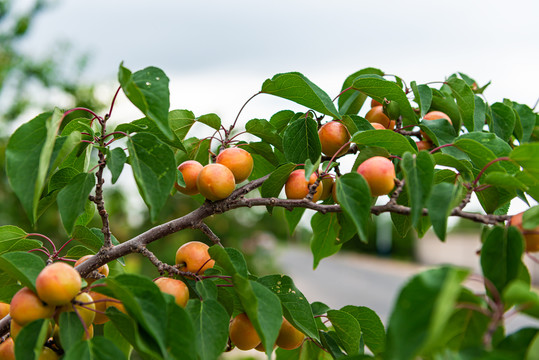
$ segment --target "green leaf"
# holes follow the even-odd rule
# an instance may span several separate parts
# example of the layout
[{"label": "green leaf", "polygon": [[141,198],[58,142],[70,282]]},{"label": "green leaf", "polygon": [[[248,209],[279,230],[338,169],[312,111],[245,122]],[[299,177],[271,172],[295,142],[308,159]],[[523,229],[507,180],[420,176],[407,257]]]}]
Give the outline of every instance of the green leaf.
[{"label": "green leaf", "polygon": [[134,176],[143,199],[149,208],[152,221],[156,220],[159,213],[170,193],[176,178],[176,165],[174,155],[171,149],[166,145],[161,142],[154,136],[150,134],[138,133],[129,139],[127,144]]},{"label": "green leaf", "polygon": [[43,346],[48,338],[48,333],[50,326],[50,320],[40,319],[32,322],[26,325],[22,328],[17,336],[14,344],[15,348],[15,353],[17,354],[17,358],[24,359],[32,359],[36,360],[40,358]]},{"label": "green leaf", "polygon": [[[197,350],[196,345],[197,341],[195,332],[195,328],[187,311],[180,307],[173,301],[169,301],[167,304],[167,318],[166,339],[167,349],[176,359],[197,360]],[[226,320],[228,321],[228,316]]]},{"label": "green leaf", "polygon": [[492,115],[492,127],[491,129],[497,136],[505,141],[509,141],[510,138],[515,128],[515,123],[516,121],[515,114],[511,108],[504,104],[499,102],[491,105]]},{"label": "green leaf", "polygon": [[248,276],[247,264],[241,252],[233,248],[223,248],[217,245],[211,247],[209,251],[211,258],[215,260],[217,264],[224,268],[227,274],[231,275],[234,274],[239,274],[242,278],[247,278]]},{"label": "green leaf", "polygon": [[108,153],[107,160],[107,166],[111,172],[112,176],[112,184],[116,183],[120,175],[127,160],[127,156],[122,148],[114,148]]},{"label": "green leaf", "polygon": [[484,101],[480,96],[476,95],[474,95],[475,102],[474,113],[474,127],[475,131],[482,131],[485,125],[486,114],[486,110],[487,106]]},{"label": "green leaf", "polygon": [[[454,143],[456,147],[467,154],[470,158],[476,169],[481,169],[491,161],[497,158],[495,154],[488,148],[475,140],[464,138],[458,138]],[[485,170],[485,173],[496,171],[501,172],[505,172],[504,168],[500,164],[499,162],[494,163]]]},{"label": "green leaf", "polygon": [[385,148],[393,155],[401,156],[406,152],[417,153],[416,149],[409,142],[406,137],[391,130],[369,130],[355,134],[350,141],[353,142],[360,146],[376,146]]},{"label": "green leaf", "polygon": [[475,97],[473,92],[464,80],[454,77],[447,80],[446,82],[451,89],[452,93],[456,100],[459,111],[464,125],[469,132],[475,131],[475,124],[474,120],[475,108]]},{"label": "green leaf", "polygon": [[68,312],[61,312],[59,319],[60,339],[62,347],[65,351],[69,351],[73,346],[83,338],[85,331],[84,326],[78,316],[75,312],[70,311]]},{"label": "green leaf", "polygon": [[127,97],[147,118],[156,123],[160,130],[170,139],[172,139],[172,132],[168,122],[168,115],[170,103],[169,96],[169,80],[165,73],[160,69],[155,67],[148,67],[134,73],[120,64],[118,77],[123,91]]},{"label": "green leaf", "polygon": [[337,198],[343,210],[352,220],[362,241],[366,242],[368,238],[368,233],[367,228],[370,215],[371,197],[370,189],[368,184],[362,176],[356,172],[352,172],[339,177],[334,185],[337,186],[336,190]]},{"label": "green leaf", "polygon": [[62,359],[67,360],[127,360],[128,358],[112,341],[102,336],[96,336],[88,341],[80,341],[67,351],[65,355]]},{"label": "green leaf", "polygon": [[428,136],[435,144],[439,146],[452,143],[457,136],[454,128],[447,120],[443,119],[437,119],[433,120],[421,121],[420,127]]},{"label": "green leaf", "polygon": [[212,113],[208,114],[206,114],[198,117],[197,119],[196,117],[196,121],[200,122],[216,130],[220,130],[221,126],[221,121],[220,117],[216,114]]},{"label": "green leaf", "polygon": [[180,140],[183,140],[192,126],[195,122],[195,115],[191,111],[187,110],[173,110],[169,112],[168,118],[170,127],[175,136]]},{"label": "green leaf", "polygon": [[436,164],[438,165],[450,167],[456,169],[466,181],[470,181],[473,179],[472,168],[472,164],[467,160],[460,160],[448,154],[443,153],[439,152],[433,153],[433,156]]},{"label": "green leaf", "polygon": [[220,354],[222,353],[226,346],[228,338],[228,332],[229,318],[228,314],[223,306],[214,299],[204,300],[205,301],[195,300],[190,300],[186,309],[193,321],[197,348],[200,359],[207,360],[217,359]]},{"label": "green leaf", "polygon": [[508,284],[508,285],[504,290],[503,295],[503,299],[505,303],[516,306],[520,305],[522,308],[522,312],[539,319],[539,294],[536,292],[531,290],[529,284],[526,283],[520,280],[516,280]]},{"label": "green leaf", "polygon": [[384,352],[385,348],[386,336],[384,326],[376,313],[372,310],[363,306],[355,306],[349,305],[340,309],[340,310],[350,314],[356,319],[360,326],[363,340],[368,348],[376,355]]},{"label": "green leaf", "polygon": [[339,251],[342,245],[339,242],[337,238],[340,227],[338,223],[337,214],[333,213],[322,214],[317,212],[311,219],[311,225],[313,233],[310,247],[313,254],[313,269],[316,269],[320,261],[324,258],[332,255]]},{"label": "green leaf", "polygon": [[283,275],[269,275],[259,278],[257,281],[268,288],[279,297],[283,309],[283,313],[286,319],[296,328],[302,332],[307,336],[319,341],[319,333],[313,315],[310,304],[302,293],[295,285],[293,281],[289,276]]},{"label": "green leaf", "polygon": [[350,134],[354,134],[359,131],[372,130],[374,129],[371,124],[368,120],[362,117],[355,115],[346,115],[342,117],[342,122],[346,127]]},{"label": "green leaf", "polygon": [[460,113],[454,98],[447,94],[435,89],[431,89],[433,94],[430,111],[435,110],[441,111],[448,115],[452,120],[453,125],[455,129],[460,129],[462,121],[461,118]]},{"label": "green leaf", "polygon": [[66,167],[58,170],[52,175],[48,185],[48,193],[50,194],[56,190],[60,190],[70,183],[75,176],[80,173],[78,170],[72,167]]},{"label": "green leaf", "polygon": [[289,110],[282,110],[272,115],[272,116],[269,121],[271,125],[273,125],[279,134],[282,133],[294,116],[295,114],[293,111]]},{"label": "green leaf", "polygon": [[[82,243],[95,252],[100,250],[104,243],[104,236],[100,229],[96,228],[91,228],[91,229],[81,225],[75,225],[72,236],[74,240],[76,240]],[[111,240],[113,245],[118,245],[119,243],[117,239],[111,234]],[[123,265],[124,265],[123,257],[117,260]]]},{"label": "green leaf", "polygon": [[[27,233],[22,229],[18,227],[10,225],[6,225],[4,226],[0,226],[0,255],[6,252],[17,251],[23,251],[28,250],[39,247],[43,244],[39,241],[35,240],[26,240]],[[26,249],[16,249],[22,246],[24,243],[24,247],[30,247]]]},{"label": "green leaf", "polygon": [[423,272],[415,276],[404,286],[399,295],[389,320],[387,339],[387,348],[385,355],[388,359],[401,360],[410,360],[434,347],[442,345],[438,341],[443,335],[443,331],[446,323],[454,311],[454,306],[460,292],[461,286],[460,284],[469,273],[465,270],[448,267],[442,267]]},{"label": "green leaf", "polygon": [[6,303],[10,303],[13,297],[22,287],[23,286],[17,284],[15,279],[11,279],[16,283],[12,284],[8,284],[10,285],[3,284],[0,288],[0,302]]},{"label": "green leaf", "polygon": [[316,121],[309,117],[304,117],[295,121],[286,128],[283,137],[283,150],[287,161],[297,164],[302,164],[309,158],[313,164],[321,155],[321,146],[318,134],[318,129]]},{"label": "green leaf", "polygon": [[512,150],[512,151],[509,155],[509,157],[524,169],[528,173],[536,179],[539,179],[539,143],[527,143],[519,146]]},{"label": "green leaf", "polygon": [[422,151],[416,155],[409,153],[405,153],[401,162],[401,168],[403,172],[411,208],[411,220],[414,227],[418,224],[419,219],[422,215],[423,209],[426,205],[432,189],[434,178],[434,159],[430,153],[426,151]]},{"label": "green leaf", "polygon": [[528,209],[523,213],[522,220],[522,225],[523,229],[529,230],[533,230],[537,227],[539,226],[539,206],[535,206]]},{"label": "green leaf", "polygon": [[[261,156],[270,163],[274,166],[278,166],[280,162],[274,151],[270,144],[266,142],[252,142],[242,146],[242,148],[248,151],[252,154],[257,154]],[[255,164],[256,166],[256,161]]]},{"label": "green leaf", "polygon": [[37,211],[38,203],[44,188],[46,177],[54,147],[55,141],[62,117],[62,113],[56,108],[53,113],[45,113],[24,124],[17,129],[10,138],[5,151],[6,161],[6,171],[11,187],[21,202],[26,213],[32,225],[37,219]]},{"label": "green leaf", "polygon": [[404,125],[408,125],[417,124],[417,118],[403,90],[395,83],[384,79],[377,75],[362,75],[354,80],[352,88],[366,94],[381,103],[384,98],[390,101],[396,101],[399,105]]},{"label": "green leaf", "polygon": [[[287,163],[280,166],[273,172],[263,184],[260,191],[263,198],[278,197],[291,172],[295,169],[296,165],[291,163]],[[273,208],[268,206],[268,212],[272,213]]]},{"label": "green leaf", "polygon": [[305,208],[301,208],[297,207],[299,208],[294,208],[290,211],[284,210],[285,219],[286,219],[288,226],[290,234],[293,234],[306,209]]},{"label": "green leaf", "polygon": [[510,227],[506,229],[502,227],[495,227],[490,232],[484,242],[481,251],[481,266],[484,276],[493,283],[499,293],[513,280],[517,278],[524,248],[524,244],[521,233],[514,227]]},{"label": "green leaf", "polygon": [[320,165],[321,157],[319,157],[317,161],[313,163],[312,163],[310,159],[307,159],[304,166],[304,172],[306,181],[309,181],[312,174],[317,171]]},{"label": "green leaf", "polygon": [[4,271],[9,275],[17,280],[30,289],[35,292],[35,280],[45,265],[44,261],[37,255],[26,252],[9,252],[11,253],[6,253],[0,256],[0,270]]},{"label": "green leaf", "polygon": [[272,78],[265,81],[262,86],[261,92],[284,98],[295,102],[308,108],[336,118],[340,118],[340,114],[334,105],[330,97],[321,89],[303,75],[297,72],[277,74]]},{"label": "green leaf", "polygon": [[458,192],[458,187],[451,183],[445,182],[434,185],[431,194],[426,203],[432,225],[435,233],[441,241],[445,241],[446,236],[447,224],[448,218],[453,208],[455,199]]},{"label": "green leaf", "polygon": [[[520,126],[517,128],[521,128],[521,134],[517,135],[517,137],[521,143],[524,143],[530,141],[530,138],[533,132],[533,128],[535,127],[535,120],[536,116],[532,109],[530,109],[527,105],[519,104],[513,101],[513,108],[517,114],[517,122]],[[516,125],[515,129],[516,131],[517,127]]]},{"label": "green leaf", "polygon": [[417,85],[415,81],[411,81],[411,87],[413,91],[414,95],[414,101],[419,105],[420,113],[421,118],[423,118],[430,108],[433,96],[431,88],[427,85]]},{"label": "green leaf", "polygon": [[360,348],[361,329],[359,324],[355,317],[345,311],[335,310],[328,310],[327,316],[333,326],[343,347],[348,355],[355,355],[359,354]]},{"label": "green leaf", "polygon": [[350,90],[342,92],[347,89],[353,85],[355,79],[362,75],[371,74],[382,76],[385,74],[381,70],[374,68],[366,68],[358,71],[348,76],[345,80],[341,89],[341,93],[338,99],[338,104],[340,113],[349,115],[357,114],[362,107],[367,97],[367,95],[356,90]]},{"label": "green leaf", "polygon": [[78,216],[84,212],[86,203],[89,195],[95,185],[95,177],[93,173],[81,173],[76,175],[69,184],[59,191],[57,198],[59,212],[65,229],[68,234],[72,233],[75,222]]},{"label": "green leaf", "polygon": [[247,132],[258,137],[264,141],[274,146],[278,149],[282,151],[283,149],[283,140],[277,129],[271,123],[266,120],[262,119],[252,119],[247,122],[245,126]]},{"label": "green leaf", "polygon": [[492,172],[481,178],[481,183],[509,189],[519,189],[524,191],[528,191],[528,187],[521,181],[516,177],[512,175],[506,173],[496,172]]}]

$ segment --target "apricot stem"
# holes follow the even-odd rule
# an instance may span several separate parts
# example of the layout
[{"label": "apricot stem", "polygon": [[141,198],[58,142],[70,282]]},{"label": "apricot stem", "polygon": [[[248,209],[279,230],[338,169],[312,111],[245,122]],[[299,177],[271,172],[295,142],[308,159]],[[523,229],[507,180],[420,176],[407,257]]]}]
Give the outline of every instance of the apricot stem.
[{"label": "apricot stem", "polygon": [[478,174],[473,183],[473,187],[477,187],[476,186],[484,172],[492,165],[497,162],[502,161],[510,161],[512,160],[508,157],[500,157],[489,162],[484,166]]},{"label": "apricot stem", "polygon": [[[334,160],[341,151],[352,143],[353,142],[349,141],[344,144],[334,153],[329,162],[325,170],[325,173],[327,173],[331,164],[335,161]],[[340,156],[343,156],[347,154],[344,154]]]},{"label": "apricot stem", "polygon": [[114,106],[115,102],[120,90],[121,90],[121,86],[119,86],[115,93],[111,102],[111,105],[109,111],[106,115],[107,120],[111,116]]},{"label": "apricot stem", "polygon": [[254,98],[258,95],[262,93],[261,91],[257,93],[256,93],[249,98],[242,106],[239,111],[233,123],[229,129],[228,132],[229,133],[235,128],[237,121],[241,113],[247,104]]},{"label": "apricot stem", "polygon": [[332,101],[333,102],[338,99],[341,95],[348,91],[353,89],[353,86],[351,86],[341,91]]},{"label": "apricot stem", "polygon": [[56,248],[54,242],[48,237],[42,234],[38,233],[30,233],[26,235],[26,238],[31,236],[35,236],[40,237],[48,241],[52,247],[53,248],[53,252],[56,252]]},{"label": "apricot stem", "polygon": [[443,148],[448,147],[454,146],[454,144],[450,143],[452,144],[446,144],[436,147],[430,151],[430,154],[432,154],[437,151]]}]

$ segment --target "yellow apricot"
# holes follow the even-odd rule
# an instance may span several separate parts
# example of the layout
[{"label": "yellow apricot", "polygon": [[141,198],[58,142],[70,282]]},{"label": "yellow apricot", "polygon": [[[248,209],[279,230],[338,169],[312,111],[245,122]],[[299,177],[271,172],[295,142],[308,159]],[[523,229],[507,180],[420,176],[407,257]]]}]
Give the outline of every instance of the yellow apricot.
[{"label": "yellow apricot", "polygon": [[48,304],[53,305],[62,305],[67,304],[77,295],[81,288],[81,278],[79,273],[73,267],[61,262],[57,262],[45,267],[40,273],[36,279],[36,288],[39,298]]},{"label": "yellow apricot", "polygon": [[228,148],[219,153],[216,159],[216,163],[221,164],[225,166],[230,169],[234,176],[236,184],[241,182],[247,179],[250,175],[253,169],[253,159],[250,153],[240,148],[234,147],[236,148]]},{"label": "yellow apricot", "polygon": [[230,323],[229,328],[229,335],[232,342],[241,350],[249,350],[254,348],[259,345],[261,341],[259,336],[251,322],[245,313],[237,315]]},{"label": "yellow apricot", "polygon": [[363,176],[367,182],[370,188],[372,197],[373,196],[387,195],[394,187],[395,170],[391,161],[384,157],[376,156],[366,160],[358,166],[357,172]]},{"label": "yellow apricot", "polygon": [[185,186],[181,186],[177,183],[174,184],[176,189],[180,192],[187,195],[195,195],[199,193],[196,183],[198,176],[203,167],[198,161],[193,160],[189,160],[182,163],[178,166],[178,169],[181,173],[185,183]]},{"label": "yellow apricot", "polygon": [[201,242],[196,241],[192,241],[182,245],[177,251],[175,258],[175,263],[180,266],[180,270],[195,273],[199,273],[201,274],[208,269],[213,267],[215,263],[211,258],[208,252],[209,246]]}]

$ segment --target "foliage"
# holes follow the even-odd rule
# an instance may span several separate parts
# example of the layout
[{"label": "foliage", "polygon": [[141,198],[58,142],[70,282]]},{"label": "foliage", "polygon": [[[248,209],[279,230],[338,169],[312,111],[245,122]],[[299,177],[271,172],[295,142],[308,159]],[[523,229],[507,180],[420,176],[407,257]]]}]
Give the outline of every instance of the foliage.
[{"label": "foliage", "polygon": [[[105,312],[110,320],[91,340],[79,340],[86,330],[75,314],[65,312],[58,318],[59,338],[43,336],[50,320],[37,320],[24,328],[14,341],[18,357],[37,358],[44,342],[68,359],[128,358],[133,351],[145,359],[216,359],[234,346],[228,338],[229,319],[246,312],[269,359],[274,350],[283,317],[306,337],[302,345],[294,350],[276,349],[277,359],[348,359],[535,358],[539,342],[538,329],[522,329],[509,335],[504,332],[504,316],[521,311],[538,319],[539,297],[530,287],[530,277],[522,259],[537,231],[537,207],[531,207],[517,226],[506,226],[508,203],[514,199],[539,199],[539,146],[536,142],[539,116],[528,106],[507,100],[488,105],[474,80],[463,74],[453,74],[438,88],[412,82],[409,89],[402,79],[388,80],[380,69],[362,69],[345,80],[337,103],[323,90],[300,73],[278,74],[262,83],[260,94],[278,96],[305,106],[305,112],[279,111],[269,119],[251,119],[244,129],[258,140],[242,141],[235,122],[228,128],[215,113],[197,116],[188,110],[169,110],[168,78],[161,69],[151,67],[133,72],[120,64],[119,75],[120,90],[146,117],[108,129],[112,108],[104,117],[85,107],[43,113],[17,128],[6,147],[6,174],[32,225],[55,203],[68,238],[58,250],[49,237],[9,225],[0,227],[0,300],[8,302],[22,284],[32,289],[45,262],[35,254],[46,255],[46,262],[65,261],[88,254],[96,255],[76,267],[93,291],[103,294],[124,307],[109,306]],[[288,275],[271,274],[260,277],[249,270],[243,253],[232,247],[224,247],[218,234],[212,230],[211,216],[231,211],[248,211],[251,207],[284,208],[291,233],[308,208],[313,210],[311,247],[314,267],[352,238],[366,241],[373,223],[372,217],[389,211],[395,229],[402,235],[414,230],[420,237],[431,227],[444,242],[449,215],[483,224],[481,261],[485,294],[473,294],[463,283],[478,276],[450,265],[431,269],[412,277],[401,291],[385,328],[375,312],[356,303],[336,310],[303,295]],[[174,193],[174,183],[188,181],[175,167],[184,160],[196,160],[204,165],[213,162],[220,150],[235,145],[250,152],[255,166],[247,182],[240,183],[231,195],[218,201],[206,201],[187,214],[156,225],[130,239],[113,237],[103,191],[105,169],[111,172],[114,183],[129,165],[141,196],[155,222]],[[162,261],[147,246],[157,246],[164,236],[190,229],[199,230],[212,245],[208,252],[215,265],[204,273],[184,271],[180,264],[172,265]],[[184,309],[147,277],[126,273],[122,266],[123,256],[134,253],[144,256],[161,275],[181,279],[189,286],[190,300]],[[355,171],[361,163],[374,156],[390,158],[396,172],[395,187],[385,198],[372,197],[369,181]],[[342,155],[324,156],[317,130],[327,117],[343,122],[350,133],[349,151]],[[303,199],[284,199],[279,197],[291,172],[304,167],[306,180],[313,172],[318,176]],[[395,128],[376,131],[359,113],[368,96],[382,103]],[[335,192],[321,203],[312,201],[324,175],[335,179]],[[209,138],[187,137],[197,121],[216,133]],[[476,194],[484,210],[482,214],[465,211],[472,194]],[[452,121],[423,119],[431,110],[445,111]],[[76,118],[63,127],[63,121],[75,111],[89,113],[91,118]],[[106,279],[93,271],[107,262],[112,270]],[[429,150],[419,150],[416,141],[428,137],[432,143]],[[100,230],[88,224],[96,210],[102,222]],[[0,322],[2,333],[8,333],[8,316]],[[78,243],[66,253],[64,244]]]}]

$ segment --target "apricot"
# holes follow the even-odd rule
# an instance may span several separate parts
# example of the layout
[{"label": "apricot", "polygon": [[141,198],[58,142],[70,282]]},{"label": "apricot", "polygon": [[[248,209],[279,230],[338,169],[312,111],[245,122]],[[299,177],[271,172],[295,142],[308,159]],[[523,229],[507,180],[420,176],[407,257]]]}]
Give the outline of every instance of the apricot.
[{"label": "apricot", "polygon": [[320,181],[323,187],[323,190],[320,196],[320,200],[324,201],[330,197],[332,193],[333,185],[334,187],[334,181],[332,176],[326,174],[322,177],[321,181]]},{"label": "apricot", "polygon": [[6,303],[0,302],[0,319],[4,318],[5,316],[9,314],[10,309],[10,305]]},{"label": "apricot", "polygon": [[382,130],[386,129],[382,124],[374,122],[375,123],[371,123],[371,125],[372,125],[374,129],[378,130]]},{"label": "apricot", "polygon": [[67,304],[77,295],[81,288],[81,278],[79,272],[72,267],[64,263],[57,262],[45,267],[40,273],[36,279],[36,288],[39,298],[48,304],[53,305],[62,305]]},{"label": "apricot", "polygon": [[202,195],[209,200],[214,201],[223,199],[229,196],[235,190],[235,180],[234,175],[230,169],[223,165],[214,163],[216,164],[207,164],[200,172],[197,178],[197,188]]},{"label": "apricot", "polygon": [[90,291],[89,294],[92,298],[94,302],[96,312],[95,313],[95,317],[93,323],[98,325],[106,323],[110,319],[104,314],[108,305],[106,300],[110,298],[100,293]]},{"label": "apricot", "polygon": [[539,226],[531,230],[524,229],[522,223],[523,212],[517,214],[512,216],[509,222],[509,225],[517,227],[522,234],[524,238],[525,242],[525,247],[527,252],[535,252],[539,251]]},{"label": "apricot", "polygon": [[245,313],[237,315],[230,323],[229,328],[229,335],[232,342],[241,350],[249,350],[254,348],[260,344],[261,340],[259,336],[251,322]]},{"label": "apricot", "polygon": [[228,148],[219,153],[216,159],[216,163],[221,164],[225,166],[230,169],[234,176],[236,184],[240,183],[245,180],[249,177],[253,169],[253,159],[250,153],[240,148],[234,147],[236,148]]},{"label": "apricot", "polygon": [[176,182],[174,185],[177,190],[182,193],[188,195],[195,195],[199,193],[196,182],[199,174],[203,167],[198,161],[192,160],[188,160],[180,164],[177,169],[181,172],[185,183],[185,187],[181,186]]},{"label": "apricot", "polygon": [[[105,277],[109,276],[109,268],[107,264],[104,264],[104,265],[98,268],[97,271]],[[92,255],[85,255],[78,259],[75,263],[74,267],[76,267],[86,261],[92,257]],[[89,278],[85,278],[86,281],[89,285],[97,279]]]},{"label": "apricot", "polygon": [[287,320],[283,318],[283,322],[279,331],[278,337],[276,341],[276,345],[286,350],[292,350],[298,348],[303,342],[305,336],[302,332],[298,330]]},{"label": "apricot", "polygon": [[0,344],[0,359],[3,360],[15,360],[14,344],[14,340],[10,337]]},{"label": "apricot", "polygon": [[[285,184],[285,192],[288,199],[302,199],[306,197],[309,193],[309,186],[315,183],[317,179],[316,173],[311,174],[308,182],[305,178],[305,173],[304,169],[299,169],[293,171],[289,176]],[[323,192],[323,184],[321,181],[313,197],[313,203],[319,200]]]},{"label": "apricot", "polygon": [[322,151],[325,155],[330,157],[334,155],[339,156],[345,155],[350,146],[349,145],[342,147],[350,140],[350,135],[345,125],[338,121],[330,121],[322,126],[319,130],[318,133],[321,144]]},{"label": "apricot", "polygon": [[211,259],[208,250],[209,246],[201,242],[196,241],[192,241],[182,245],[177,251],[175,259],[175,263],[180,266],[180,270],[196,273],[203,273],[208,269],[213,268],[215,261]]},{"label": "apricot", "polygon": [[395,170],[391,161],[385,157],[375,156],[366,160],[358,166],[357,172],[365,178],[370,188],[372,197],[373,196],[387,195],[394,187]]},{"label": "apricot", "polygon": [[[57,315],[54,316],[57,321],[61,312],[72,312],[76,310],[82,320],[83,320],[85,327],[89,327],[94,321],[96,313],[96,306],[93,299],[89,293],[83,292],[75,296],[73,303],[68,304],[61,307],[57,310]],[[83,306],[77,304],[78,302],[83,303]]]},{"label": "apricot", "polygon": [[176,304],[184,309],[189,299],[189,291],[187,286],[184,282],[175,279],[162,277],[155,280],[155,284],[157,285],[162,292],[172,295],[175,299]]},{"label": "apricot", "polygon": [[45,346],[42,350],[42,351],[38,359],[39,360],[55,360],[59,359],[59,357],[57,353],[49,347]]},{"label": "apricot", "polygon": [[420,141],[416,141],[416,145],[419,151],[426,150],[428,151],[429,150],[432,148],[433,144],[431,141],[427,140],[422,140]]},{"label": "apricot", "polygon": [[12,298],[10,308],[10,314],[12,319],[22,326],[23,326],[37,319],[48,318],[52,317],[55,307],[52,305],[45,304],[36,294],[26,287],[18,291]]},{"label": "apricot", "polygon": [[17,339],[16,338],[23,326],[19,325],[17,322],[12,319],[11,318],[10,327],[10,335],[13,339]]},{"label": "apricot", "polygon": [[369,110],[365,116],[366,119],[371,123],[378,123],[382,124],[387,129],[390,125],[390,120],[388,116],[383,112],[383,107],[381,106],[376,106]]},{"label": "apricot", "polygon": [[382,104],[376,100],[374,99],[372,99],[371,102],[371,108],[377,107],[378,106],[382,106]]},{"label": "apricot", "polygon": [[116,299],[112,298],[108,298],[108,300],[106,303],[106,308],[110,307],[114,307],[124,314],[127,314],[127,312],[122,302]]},{"label": "apricot", "polygon": [[[422,120],[430,120],[443,119],[447,120],[451,125],[452,123],[450,117],[446,114],[440,111],[431,111],[431,112],[426,113]],[[431,139],[427,136],[425,132],[421,130],[420,132],[424,140],[431,141]]]}]

